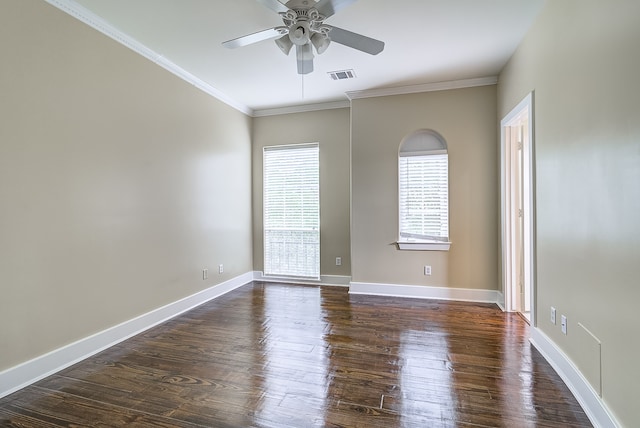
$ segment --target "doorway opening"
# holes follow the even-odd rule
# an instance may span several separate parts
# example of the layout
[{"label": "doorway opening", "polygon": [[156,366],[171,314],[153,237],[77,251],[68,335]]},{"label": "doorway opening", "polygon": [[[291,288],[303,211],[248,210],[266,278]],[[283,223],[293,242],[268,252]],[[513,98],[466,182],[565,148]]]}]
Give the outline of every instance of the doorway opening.
[{"label": "doorway opening", "polygon": [[502,277],[506,311],[519,313],[535,327],[535,216],[533,112],[533,93],[529,93],[501,122],[501,191]]}]

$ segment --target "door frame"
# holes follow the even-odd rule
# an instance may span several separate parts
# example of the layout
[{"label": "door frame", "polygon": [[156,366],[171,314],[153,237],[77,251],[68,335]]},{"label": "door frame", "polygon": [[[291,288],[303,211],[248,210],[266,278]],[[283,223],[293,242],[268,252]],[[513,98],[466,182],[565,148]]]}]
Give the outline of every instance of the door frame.
[{"label": "door frame", "polygon": [[518,311],[513,303],[514,291],[517,286],[514,282],[516,265],[514,242],[514,230],[516,226],[514,216],[514,162],[511,140],[508,136],[511,127],[522,122],[525,117],[528,123],[527,135],[522,148],[523,161],[524,199],[524,251],[525,265],[524,280],[528,282],[530,293],[530,322],[532,326],[536,326],[536,249],[535,184],[534,94],[532,91],[500,121],[501,135],[500,153],[501,161],[501,259],[502,285],[504,300],[504,310],[511,312]]}]

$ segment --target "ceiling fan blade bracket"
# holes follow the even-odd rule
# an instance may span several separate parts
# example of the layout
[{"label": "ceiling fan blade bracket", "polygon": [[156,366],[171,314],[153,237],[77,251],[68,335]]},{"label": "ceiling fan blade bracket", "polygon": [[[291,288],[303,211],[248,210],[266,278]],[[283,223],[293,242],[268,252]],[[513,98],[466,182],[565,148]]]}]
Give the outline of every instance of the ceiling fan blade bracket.
[{"label": "ceiling fan blade bracket", "polygon": [[281,15],[282,17],[287,19],[291,21],[296,21],[298,17],[297,13],[293,10],[288,9],[285,13],[282,13]]},{"label": "ceiling fan blade bracket", "polygon": [[328,37],[331,30],[331,28],[323,24],[315,28],[313,28],[314,31],[326,37]]},{"label": "ceiling fan blade bracket", "polygon": [[307,17],[310,22],[321,22],[323,21],[327,18],[321,14],[317,9],[313,8],[311,8],[307,13]]}]

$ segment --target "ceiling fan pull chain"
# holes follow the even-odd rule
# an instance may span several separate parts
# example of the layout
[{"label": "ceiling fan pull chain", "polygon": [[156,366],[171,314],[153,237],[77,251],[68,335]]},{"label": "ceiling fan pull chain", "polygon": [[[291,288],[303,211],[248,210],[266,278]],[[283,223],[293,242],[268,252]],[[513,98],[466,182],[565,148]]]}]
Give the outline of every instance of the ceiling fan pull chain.
[{"label": "ceiling fan pull chain", "polygon": [[300,74],[301,78],[301,96],[304,101],[305,96],[304,87],[304,78],[305,74]]}]

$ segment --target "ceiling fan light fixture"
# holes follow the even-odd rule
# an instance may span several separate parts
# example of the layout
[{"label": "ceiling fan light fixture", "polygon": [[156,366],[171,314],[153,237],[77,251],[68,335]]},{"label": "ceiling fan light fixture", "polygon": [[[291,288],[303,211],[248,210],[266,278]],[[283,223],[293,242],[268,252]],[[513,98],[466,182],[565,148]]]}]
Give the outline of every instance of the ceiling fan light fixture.
[{"label": "ceiling fan light fixture", "polygon": [[310,31],[309,26],[307,22],[302,21],[294,24],[289,29],[289,37],[291,42],[296,45],[301,46],[306,45],[310,39],[309,35]]},{"label": "ceiling fan light fixture", "polygon": [[276,44],[285,55],[288,55],[293,46],[293,44],[290,39],[288,35],[285,35],[280,38],[276,40],[275,41]]},{"label": "ceiling fan light fixture", "polygon": [[318,54],[321,54],[325,52],[329,46],[331,41],[328,36],[324,35],[320,33],[316,33],[311,37],[311,41],[314,47],[315,47]]}]

